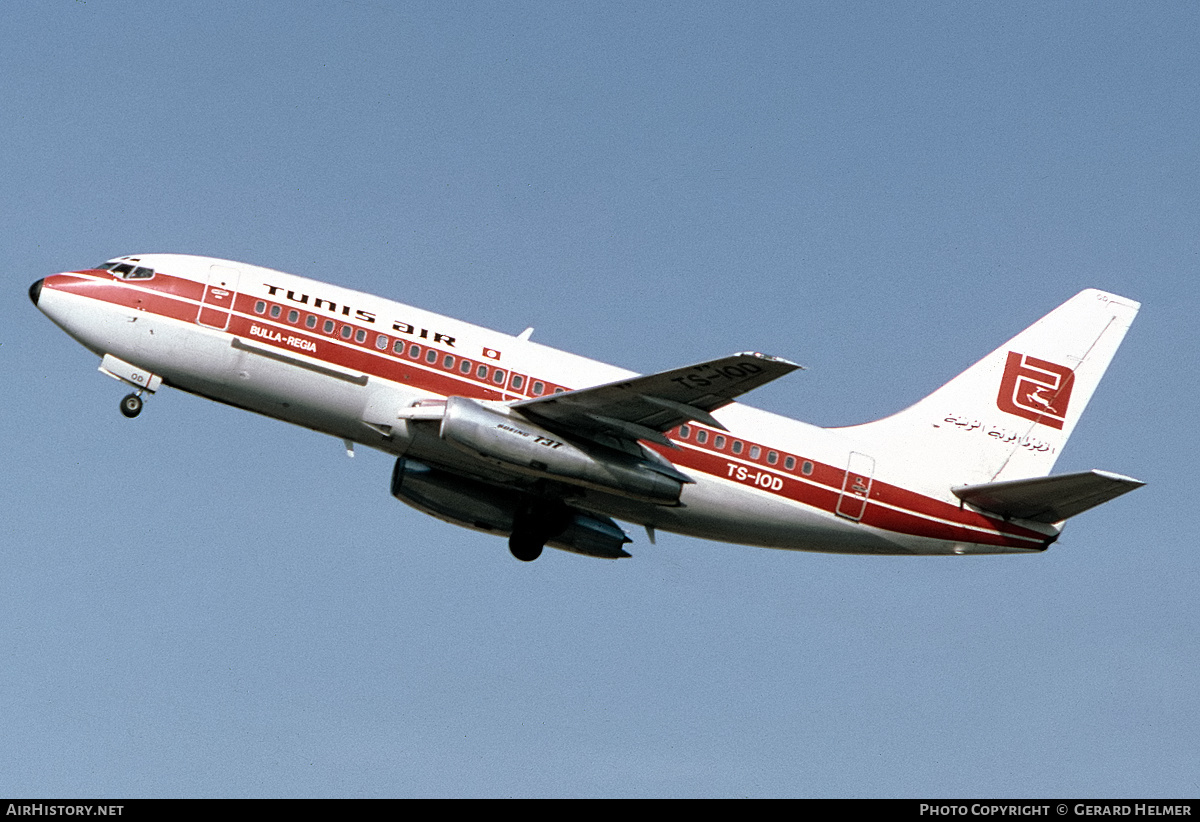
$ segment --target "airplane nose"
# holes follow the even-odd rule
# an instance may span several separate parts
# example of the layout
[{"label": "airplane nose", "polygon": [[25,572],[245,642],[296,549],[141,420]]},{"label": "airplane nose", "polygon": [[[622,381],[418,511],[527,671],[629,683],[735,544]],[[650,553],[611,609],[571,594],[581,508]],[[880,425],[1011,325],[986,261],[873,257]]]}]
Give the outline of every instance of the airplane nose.
[{"label": "airplane nose", "polygon": [[29,293],[30,298],[34,305],[37,306],[44,279],[39,279],[30,286]]}]

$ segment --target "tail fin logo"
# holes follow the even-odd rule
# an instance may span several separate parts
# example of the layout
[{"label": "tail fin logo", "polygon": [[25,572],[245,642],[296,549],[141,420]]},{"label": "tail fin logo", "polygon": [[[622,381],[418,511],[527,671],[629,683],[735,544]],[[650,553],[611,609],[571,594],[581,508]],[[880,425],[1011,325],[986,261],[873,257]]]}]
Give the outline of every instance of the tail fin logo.
[{"label": "tail fin logo", "polygon": [[1075,376],[1071,369],[1058,364],[1014,352],[1009,352],[997,399],[997,406],[1001,410],[1059,430],[1063,428]]}]

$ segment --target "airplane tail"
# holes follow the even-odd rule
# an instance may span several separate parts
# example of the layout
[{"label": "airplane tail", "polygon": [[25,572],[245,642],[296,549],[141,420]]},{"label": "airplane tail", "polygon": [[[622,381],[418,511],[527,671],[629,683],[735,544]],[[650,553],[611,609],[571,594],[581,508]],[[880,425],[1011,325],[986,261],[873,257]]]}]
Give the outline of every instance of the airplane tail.
[{"label": "airplane tail", "polygon": [[1079,293],[923,400],[888,418],[840,430],[876,452],[872,455],[882,472],[887,463],[927,479],[930,491],[945,496],[951,486],[981,486],[1048,475],[1139,310],[1140,303],[1092,288]]}]

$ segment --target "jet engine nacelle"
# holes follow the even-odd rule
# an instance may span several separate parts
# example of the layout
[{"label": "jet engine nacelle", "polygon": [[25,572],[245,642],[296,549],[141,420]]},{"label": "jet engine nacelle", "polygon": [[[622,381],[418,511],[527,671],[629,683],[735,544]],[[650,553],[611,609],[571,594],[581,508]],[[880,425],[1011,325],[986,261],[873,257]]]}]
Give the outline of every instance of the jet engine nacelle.
[{"label": "jet engine nacelle", "polygon": [[[398,458],[393,471],[391,493],[400,501],[449,523],[477,530],[508,536],[513,532],[518,513],[537,500],[530,495],[493,486],[433,468],[415,460]],[[548,540],[547,545],[560,549],[601,558],[618,558],[631,556],[622,549],[630,540],[614,521],[604,516],[574,511],[563,506],[567,524],[562,532]]]},{"label": "jet engine nacelle", "polygon": [[465,397],[449,397],[439,431],[443,440],[503,467],[527,475],[561,481],[660,505],[678,505],[683,483],[692,481],[669,466],[596,445],[582,445],[568,441],[515,413],[495,409]]}]

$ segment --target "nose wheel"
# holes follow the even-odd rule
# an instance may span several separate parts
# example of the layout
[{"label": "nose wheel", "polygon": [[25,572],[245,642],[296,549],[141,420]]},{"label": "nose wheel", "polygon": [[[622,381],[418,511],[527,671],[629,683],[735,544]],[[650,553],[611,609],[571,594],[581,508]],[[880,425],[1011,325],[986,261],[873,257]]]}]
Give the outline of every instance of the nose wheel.
[{"label": "nose wheel", "polygon": [[120,403],[120,412],[127,418],[135,418],[141,413],[143,406],[143,401],[140,395],[136,393],[131,393],[123,398]]}]

